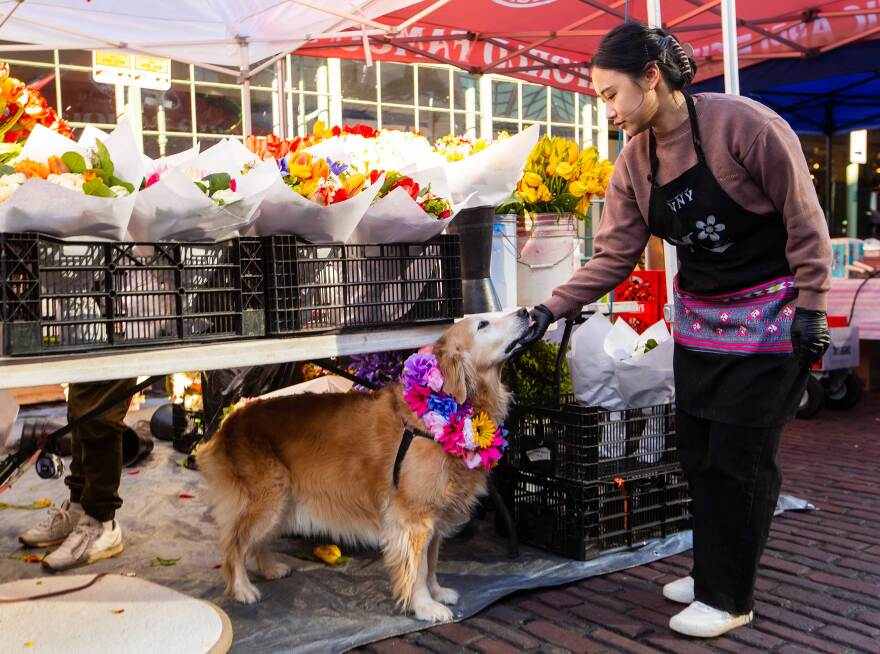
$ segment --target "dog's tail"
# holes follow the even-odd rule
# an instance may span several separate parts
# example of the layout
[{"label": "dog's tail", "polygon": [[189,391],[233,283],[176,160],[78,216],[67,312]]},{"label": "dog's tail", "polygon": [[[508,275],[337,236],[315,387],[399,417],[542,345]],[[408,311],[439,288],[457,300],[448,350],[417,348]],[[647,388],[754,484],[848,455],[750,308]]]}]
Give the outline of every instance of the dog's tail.
[{"label": "dog's tail", "polygon": [[230,450],[234,445],[235,432],[239,429],[240,416],[229,415],[209,441],[198,446],[195,454],[199,471],[203,474],[207,486],[208,498],[218,522],[224,522],[234,518],[246,504],[247,496],[246,489],[233,461]]}]

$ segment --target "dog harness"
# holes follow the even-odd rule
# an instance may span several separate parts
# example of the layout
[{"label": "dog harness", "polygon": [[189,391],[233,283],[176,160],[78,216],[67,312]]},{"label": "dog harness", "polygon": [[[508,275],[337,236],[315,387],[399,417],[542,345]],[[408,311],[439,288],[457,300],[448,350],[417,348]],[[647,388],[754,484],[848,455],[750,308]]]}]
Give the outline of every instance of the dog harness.
[{"label": "dog harness", "polygon": [[400,468],[414,437],[423,437],[435,442],[433,436],[427,432],[409,425],[406,420],[403,420],[403,432],[394,463],[392,477],[394,489],[398,488],[399,480]]}]

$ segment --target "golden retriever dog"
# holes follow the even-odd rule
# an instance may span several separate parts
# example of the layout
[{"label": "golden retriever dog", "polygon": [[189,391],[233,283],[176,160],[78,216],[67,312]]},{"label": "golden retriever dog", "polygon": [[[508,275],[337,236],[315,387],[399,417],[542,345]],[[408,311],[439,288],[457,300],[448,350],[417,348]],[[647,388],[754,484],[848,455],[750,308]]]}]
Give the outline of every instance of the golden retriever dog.
[{"label": "golden retriever dog", "polygon": [[[440,444],[426,438],[414,438],[400,466],[398,487],[392,483],[394,463],[402,437],[404,421],[422,431],[425,427],[403,400],[401,385],[393,384],[373,393],[308,394],[252,402],[232,413],[211,440],[199,449],[196,460],[207,482],[215,516],[219,524],[226,592],[240,602],[255,603],[261,594],[248,578],[245,562],[252,556],[257,570],[266,580],[288,576],[291,567],[274,557],[267,546],[278,533],[328,537],[339,543],[380,547],[397,604],[423,621],[449,621],[454,615],[447,606],[458,602],[458,592],[439,585],[436,574],[438,552],[442,539],[467,522],[478,499],[486,493],[488,473],[481,468],[468,470],[463,461],[445,452]],[[498,425],[505,420],[510,396],[500,381],[501,367],[530,324],[528,313],[523,309],[493,320],[467,318],[450,327],[432,349],[445,379],[444,390],[461,402],[469,398],[475,408],[486,412]]]}]

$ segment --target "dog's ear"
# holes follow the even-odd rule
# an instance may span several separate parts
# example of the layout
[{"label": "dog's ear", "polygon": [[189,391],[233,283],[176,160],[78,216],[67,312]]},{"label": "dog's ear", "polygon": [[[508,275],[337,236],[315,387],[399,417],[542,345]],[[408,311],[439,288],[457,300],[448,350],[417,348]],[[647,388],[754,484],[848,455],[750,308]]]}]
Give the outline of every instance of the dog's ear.
[{"label": "dog's ear", "polygon": [[441,342],[435,348],[438,365],[445,378],[443,390],[456,399],[459,404],[464,403],[472,392],[475,383],[476,373],[469,353],[461,348],[457,348]]}]

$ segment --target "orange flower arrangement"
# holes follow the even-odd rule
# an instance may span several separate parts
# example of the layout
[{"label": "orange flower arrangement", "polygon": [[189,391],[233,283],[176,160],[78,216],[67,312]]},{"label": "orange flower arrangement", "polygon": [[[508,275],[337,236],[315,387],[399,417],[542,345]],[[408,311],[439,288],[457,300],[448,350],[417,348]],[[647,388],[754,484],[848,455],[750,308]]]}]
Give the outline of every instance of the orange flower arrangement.
[{"label": "orange flower arrangement", "polygon": [[5,163],[19,154],[21,145],[36,125],[40,124],[69,138],[73,138],[73,133],[68,123],[60,118],[38,91],[28,88],[23,82],[10,76],[9,65],[0,61],[0,138],[4,145],[0,146],[0,163]]}]

